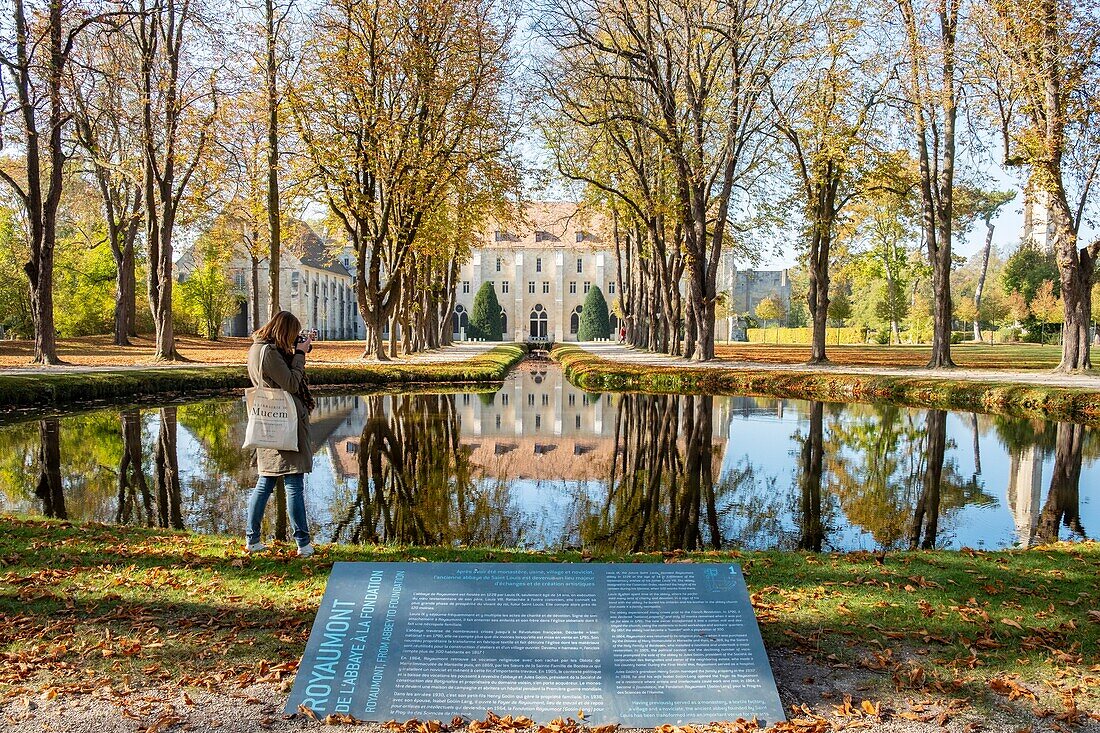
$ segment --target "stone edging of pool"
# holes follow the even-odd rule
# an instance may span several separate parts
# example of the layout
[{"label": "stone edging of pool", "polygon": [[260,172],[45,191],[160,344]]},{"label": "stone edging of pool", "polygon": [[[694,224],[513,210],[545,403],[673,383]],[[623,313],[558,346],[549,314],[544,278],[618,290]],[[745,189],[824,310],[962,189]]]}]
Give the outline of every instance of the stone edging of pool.
[{"label": "stone edging of pool", "polygon": [[[208,393],[245,387],[248,383],[246,368],[242,366],[153,367],[138,369],[0,375],[0,408],[17,407],[58,406],[85,401],[119,402],[148,396],[167,397],[184,393]],[[428,363],[378,363],[347,365],[320,364],[308,367],[309,384],[320,387],[336,386],[381,388],[430,384],[446,385],[500,383],[513,366],[525,356],[526,350],[522,344],[501,344],[485,352],[460,361]]]},{"label": "stone edging of pool", "polygon": [[610,361],[575,345],[557,345],[551,353],[551,358],[558,362],[571,383],[588,391],[600,391],[722,395],[733,394],[839,402],[885,401],[901,405],[1100,424],[1100,391],[1084,387],[1050,386],[975,379],[953,379],[948,371],[943,377],[905,376],[890,374],[848,373],[839,370],[815,371],[811,368],[773,369],[768,367],[727,369],[713,366],[699,367],[686,362],[681,366]]}]

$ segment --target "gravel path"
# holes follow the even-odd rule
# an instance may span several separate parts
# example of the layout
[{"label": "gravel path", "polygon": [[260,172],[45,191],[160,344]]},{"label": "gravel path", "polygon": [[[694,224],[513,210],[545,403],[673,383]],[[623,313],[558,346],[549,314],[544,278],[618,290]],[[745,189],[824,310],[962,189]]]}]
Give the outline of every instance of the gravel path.
[{"label": "gravel path", "polygon": [[663,354],[633,349],[610,343],[582,343],[581,347],[593,355],[612,362],[661,366],[750,371],[768,371],[802,373],[820,373],[877,376],[894,376],[947,381],[970,381],[1078,388],[1100,389],[1100,375],[1086,374],[1061,374],[1040,370],[1017,370],[957,368],[947,370],[901,367],[869,367],[838,365],[780,364],[716,359],[706,362],[695,362]]},{"label": "gravel path", "polygon": [[[247,733],[336,730],[346,726],[327,726],[300,716],[289,718],[282,713],[289,685],[262,684],[212,693],[203,690],[169,687],[123,692],[107,688],[90,695],[61,696],[51,700],[21,697],[0,699],[0,731],[75,733],[165,733],[169,731],[216,731],[220,733]],[[890,687],[888,678],[882,673],[844,667],[832,668],[815,664],[786,651],[771,654],[773,669],[784,705],[803,705],[815,715],[827,718],[831,729],[851,728],[874,733],[1012,733],[1055,730],[1054,717],[1038,718],[1030,707],[996,698],[991,706],[973,706],[942,694],[881,692]],[[851,697],[851,706],[857,709],[866,698],[880,705],[880,718],[860,714],[838,715],[836,707],[843,707],[846,695]],[[1080,733],[1100,733],[1100,722],[1088,718],[1071,729]],[[356,729],[377,733],[392,733],[379,724],[368,724]],[[915,709],[924,720],[909,720],[897,715],[900,711],[912,716]],[[621,733],[631,733],[632,729],[621,729]]]}]

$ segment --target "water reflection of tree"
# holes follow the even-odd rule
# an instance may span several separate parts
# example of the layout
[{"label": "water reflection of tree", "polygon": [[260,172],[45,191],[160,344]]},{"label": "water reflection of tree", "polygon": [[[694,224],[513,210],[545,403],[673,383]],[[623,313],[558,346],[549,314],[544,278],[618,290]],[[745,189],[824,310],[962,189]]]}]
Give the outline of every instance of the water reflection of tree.
[{"label": "water reflection of tree", "polygon": [[159,428],[157,441],[154,450],[154,488],[157,499],[157,515],[159,526],[183,530],[182,500],[177,451],[177,407],[164,407],[159,410]]},{"label": "water reflection of tree", "polygon": [[722,538],[718,500],[713,473],[713,447],[712,443],[713,397],[707,396],[650,395],[626,394],[619,398],[614,435],[615,451],[606,498],[601,508],[581,524],[582,539],[593,546],[624,551],[638,551],[648,549],[695,549],[707,544],[721,548]]},{"label": "water reflection of tree", "polygon": [[[257,475],[253,461],[254,452],[241,449],[247,422],[243,400],[208,400],[178,407],[178,423],[202,448],[198,470],[190,470],[187,482],[187,515],[193,529],[212,532],[239,531],[245,514],[245,503],[251,487],[255,485]],[[285,498],[280,480],[277,493],[272,502],[276,517],[274,536],[282,541],[287,539]]]},{"label": "water reflection of tree", "polygon": [[476,480],[471,470],[470,448],[461,444],[459,419],[452,395],[397,395],[365,397],[366,418],[358,445],[359,485],[355,495],[334,523],[332,540],[348,542],[394,542],[419,545],[445,545],[456,544],[508,546],[522,543],[522,533],[511,510],[507,485],[502,483]]},{"label": "water reflection of tree", "polygon": [[[1035,542],[1051,542],[1060,539],[1060,528],[1064,526],[1073,534],[1084,536],[1084,528],[1081,521],[1079,487],[1083,458],[1096,459],[1100,454],[1100,433],[1081,425],[1070,423],[1055,423],[1038,420],[997,416],[993,420],[995,432],[1013,458],[1012,467],[1027,465],[1028,473],[1034,483],[1030,486],[1014,486],[1022,494],[1032,489],[1034,505],[1029,504],[1026,496],[1012,495],[1013,484],[1010,479],[1010,501],[1022,502],[1032,513],[1030,527],[1025,522],[1028,512],[1017,518],[1021,544],[1028,546]],[[1046,499],[1040,509],[1038,505],[1040,489],[1038,485],[1044,460],[1051,455],[1055,458]]]},{"label": "water reflection of tree", "polygon": [[946,410],[928,410],[926,422],[926,460],[922,479],[921,492],[915,508],[910,529],[909,543],[912,548],[933,549],[936,541],[940,511],[942,474],[944,466],[946,447]]},{"label": "water reflection of tree", "polygon": [[125,524],[149,524],[153,515],[153,498],[144,471],[144,449],[142,439],[142,422],[140,410],[136,408],[124,408],[120,415],[122,431],[122,452],[118,467],[118,506],[114,521]]},{"label": "water reflection of tree", "polygon": [[800,475],[799,482],[800,498],[799,533],[798,548],[817,552],[821,551],[825,535],[825,529],[822,517],[822,494],[821,489],[823,469],[824,439],[824,417],[823,402],[811,402],[807,435],[802,440],[802,447],[800,455]]},{"label": "water reflection of tree", "polygon": [[39,470],[35,493],[41,502],[42,512],[46,517],[68,519],[61,475],[60,422],[57,417],[49,417],[39,421],[40,446],[38,456],[38,464]]},{"label": "water reflection of tree", "polygon": [[1048,496],[1041,512],[1036,530],[1037,539],[1041,542],[1058,541],[1060,526],[1064,526],[1072,532],[1083,537],[1085,532],[1080,515],[1079,487],[1086,430],[1083,425],[1071,423],[1058,423],[1056,431],[1055,461]]},{"label": "water reflection of tree", "polygon": [[935,547],[941,516],[967,505],[995,503],[995,499],[984,492],[977,476],[962,477],[954,460],[945,461],[946,449],[955,447],[955,442],[946,440],[946,413],[930,409],[922,422],[916,419],[919,413],[892,405],[852,407],[857,412],[831,426],[825,452],[830,491],[837,496],[848,521],[863,528],[883,547],[897,547],[905,539],[920,546]]}]

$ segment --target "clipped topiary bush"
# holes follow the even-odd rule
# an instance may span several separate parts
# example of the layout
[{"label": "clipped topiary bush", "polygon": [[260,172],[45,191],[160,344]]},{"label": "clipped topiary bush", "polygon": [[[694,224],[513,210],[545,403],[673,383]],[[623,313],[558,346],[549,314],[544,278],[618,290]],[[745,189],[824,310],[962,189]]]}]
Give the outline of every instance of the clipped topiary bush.
[{"label": "clipped topiary bush", "polygon": [[578,336],[578,341],[589,341],[599,339],[606,339],[610,337],[611,330],[608,305],[601,290],[598,286],[592,286],[585,299],[579,321]]},{"label": "clipped topiary bush", "polygon": [[502,341],[501,308],[491,282],[486,282],[478,289],[473,303],[468,332],[468,338],[476,338],[488,341]]}]

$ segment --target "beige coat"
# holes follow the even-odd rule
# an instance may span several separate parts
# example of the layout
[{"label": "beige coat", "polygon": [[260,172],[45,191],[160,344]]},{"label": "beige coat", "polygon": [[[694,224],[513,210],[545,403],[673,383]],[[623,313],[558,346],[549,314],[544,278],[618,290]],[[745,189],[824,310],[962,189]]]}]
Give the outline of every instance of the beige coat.
[{"label": "beige coat", "polygon": [[[256,463],[258,474],[268,476],[276,476],[301,473],[310,473],[312,469],[312,452],[309,416],[304,404],[296,395],[300,381],[305,378],[305,355],[296,353],[289,367],[275,345],[267,345],[266,351],[263,343],[253,343],[248,356],[248,373],[253,385],[284,389],[291,394],[298,412],[298,451],[287,451],[271,449],[256,449]],[[261,354],[265,356],[260,364]]]}]

